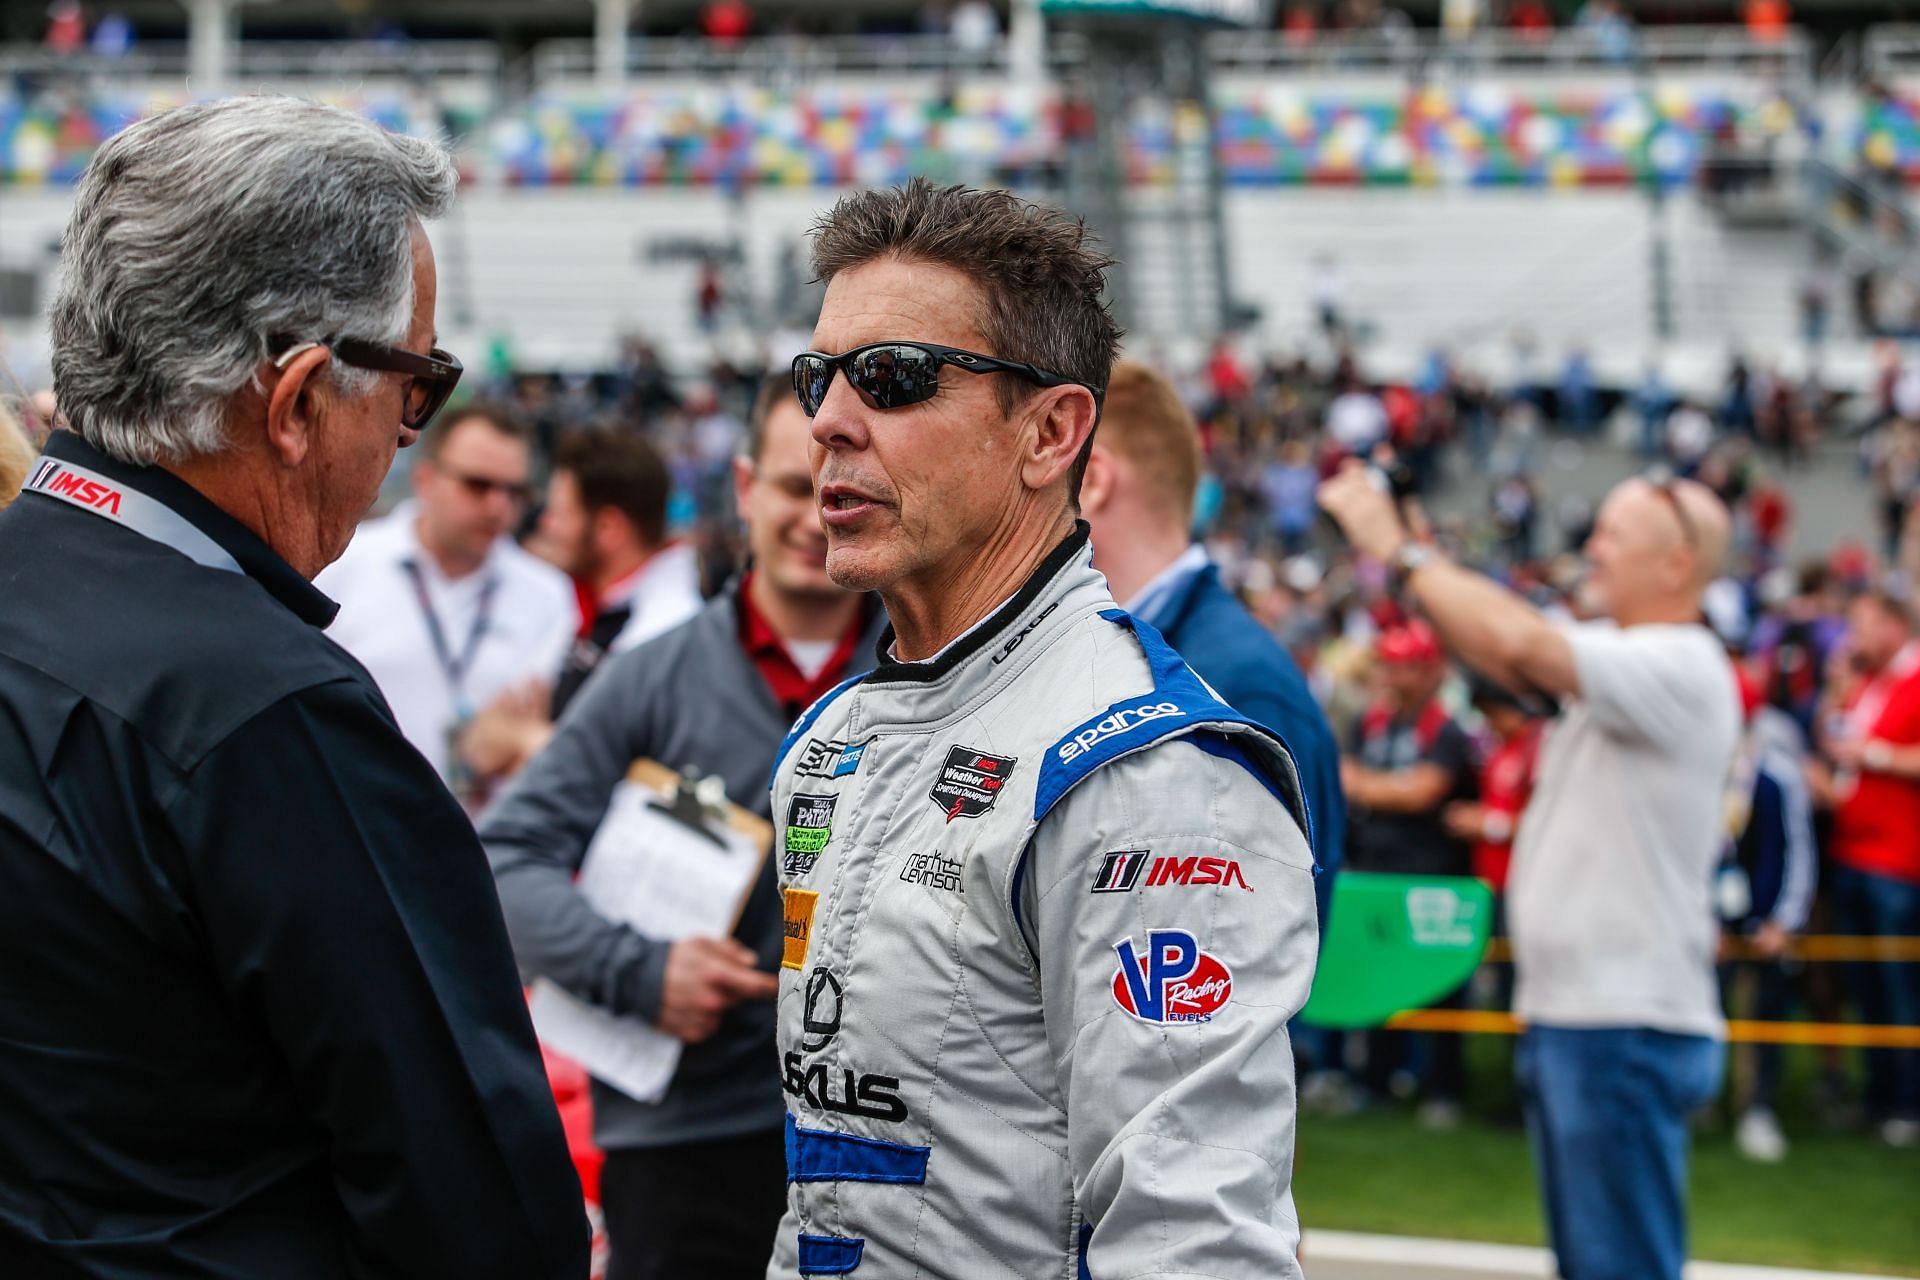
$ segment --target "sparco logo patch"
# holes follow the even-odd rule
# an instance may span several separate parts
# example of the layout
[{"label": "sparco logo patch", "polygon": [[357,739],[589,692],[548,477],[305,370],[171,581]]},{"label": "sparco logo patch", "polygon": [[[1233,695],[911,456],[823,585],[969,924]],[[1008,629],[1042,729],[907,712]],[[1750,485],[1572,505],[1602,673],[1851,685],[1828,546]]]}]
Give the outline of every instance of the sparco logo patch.
[{"label": "sparco logo patch", "polygon": [[937,781],[930,792],[930,798],[944,813],[948,822],[960,817],[977,818],[992,808],[1016,762],[1016,758],[995,756],[957,745],[950,749]]},{"label": "sparco logo patch", "polygon": [[947,858],[937,853],[909,855],[899,877],[902,881],[921,884],[955,893],[963,893],[961,862]]},{"label": "sparco logo patch", "polygon": [[1114,945],[1120,964],[1111,982],[1115,1002],[1128,1014],[1143,1021],[1158,1024],[1207,1022],[1230,1001],[1233,977],[1225,964],[1200,948],[1193,933],[1179,929],[1151,929],[1145,953],[1136,954],[1131,935]]},{"label": "sparco logo patch", "polygon": [[1057,754],[1061,763],[1069,763],[1111,739],[1131,732],[1150,721],[1182,714],[1182,709],[1172,701],[1156,700],[1114,710],[1097,722],[1083,729],[1058,747]]},{"label": "sparco logo patch", "polygon": [[856,773],[867,743],[848,743],[827,739],[810,738],[804,746],[796,767],[796,773],[800,776],[834,779]]},{"label": "sparco logo patch", "polygon": [[797,794],[791,800],[784,839],[785,860],[782,868],[790,877],[808,874],[831,836],[831,825],[837,797]]},{"label": "sparco logo patch", "polygon": [[804,969],[808,952],[811,931],[818,895],[816,891],[785,887],[783,891],[783,944],[782,967],[797,970]]}]

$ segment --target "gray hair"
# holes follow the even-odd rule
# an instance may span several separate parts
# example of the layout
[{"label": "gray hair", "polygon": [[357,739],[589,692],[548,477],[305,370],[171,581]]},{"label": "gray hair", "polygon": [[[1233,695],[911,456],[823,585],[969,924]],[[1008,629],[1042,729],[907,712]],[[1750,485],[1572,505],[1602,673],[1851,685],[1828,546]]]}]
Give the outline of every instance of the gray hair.
[{"label": "gray hair", "polygon": [[[257,96],[186,106],[134,124],[101,146],[82,177],[62,247],[63,277],[50,314],[53,373],[60,409],[79,435],[111,456],[133,464],[176,463],[224,449],[227,404],[271,354],[269,338],[312,341],[343,337],[390,344],[406,336],[413,310],[412,228],[450,206],[458,179],[452,160],[438,144],[391,133],[348,112],[291,97]],[[336,387],[348,394],[365,393],[376,374],[331,364]]]}]

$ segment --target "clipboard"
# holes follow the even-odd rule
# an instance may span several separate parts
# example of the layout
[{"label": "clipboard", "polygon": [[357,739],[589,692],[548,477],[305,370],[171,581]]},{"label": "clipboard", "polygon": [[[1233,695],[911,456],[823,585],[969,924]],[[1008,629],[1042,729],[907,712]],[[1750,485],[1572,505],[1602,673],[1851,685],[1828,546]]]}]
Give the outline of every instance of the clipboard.
[{"label": "clipboard", "polygon": [[[771,852],[773,824],[726,801],[716,778],[692,783],[653,759],[636,760],[614,793],[582,863],[576,886],[597,912],[652,938],[667,940],[696,936],[730,936]],[[577,1061],[593,1076],[642,1102],[658,1102],[670,1082],[683,1047],[680,1041],[635,1018],[621,1016],[577,998],[544,978],[534,982],[530,1011],[540,1040]]]}]

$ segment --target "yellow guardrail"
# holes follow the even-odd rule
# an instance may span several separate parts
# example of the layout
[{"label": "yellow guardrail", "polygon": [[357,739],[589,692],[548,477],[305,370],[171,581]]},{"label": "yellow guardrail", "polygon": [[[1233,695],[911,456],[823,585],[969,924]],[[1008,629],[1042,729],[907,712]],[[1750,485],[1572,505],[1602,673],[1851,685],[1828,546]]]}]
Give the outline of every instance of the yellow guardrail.
[{"label": "yellow guardrail", "polygon": [[[1738,1043],[1762,1043],[1905,1049],[1920,1049],[1920,1027],[1825,1023],[1731,1020],[1728,1024],[1728,1041]],[[1431,1009],[1405,1011],[1387,1020],[1386,1028],[1395,1030],[1449,1032],[1473,1034],[1517,1034],[1525,1029],[1525,1023],[1508,1012]]]}]

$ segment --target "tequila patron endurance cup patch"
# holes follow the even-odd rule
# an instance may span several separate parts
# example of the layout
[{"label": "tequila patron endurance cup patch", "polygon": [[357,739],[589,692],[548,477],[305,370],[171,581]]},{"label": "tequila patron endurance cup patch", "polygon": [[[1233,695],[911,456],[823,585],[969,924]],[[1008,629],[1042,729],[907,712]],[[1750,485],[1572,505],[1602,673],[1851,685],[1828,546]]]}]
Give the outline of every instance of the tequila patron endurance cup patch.
[{"label": "tequila patron endurance cup patch", "polygon": [[1208,1022],[1231,999],[1232,975],[1224,963],[1201,949],[1193,933],[1179,929],[1151,929],[1144,954],[1136,953],[1131,935],[1113,945],[1120,965],[1111,982],[1114,999],[1124,1012],[1142,1021],[1159,1024]]},{"label": "tequila patron endurance cup patch", "polygon": [[1016,758],[995,756],[969,748],[956,746],[950,749],[936,782],[929,794],[931,799],[944,813],[948,823],[958,817],[977,818],[992,808],[1016,762]]},{"label": "tequila patron endurance cup patch", "polygon": [[783,871],[790,876],[800,876],[808,873],[831,837],[831,826],[837,797],[796,794],[791,801],[785,830]]}]

